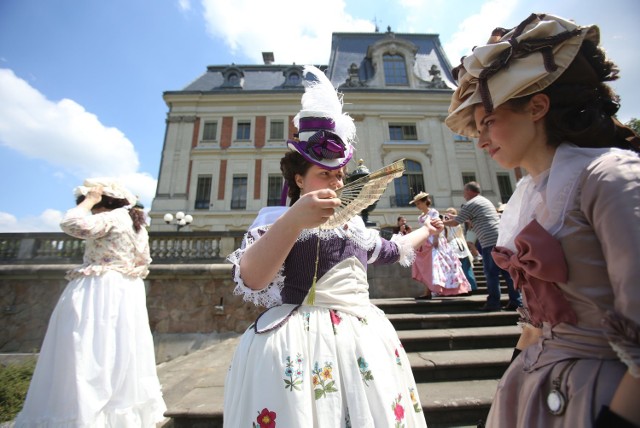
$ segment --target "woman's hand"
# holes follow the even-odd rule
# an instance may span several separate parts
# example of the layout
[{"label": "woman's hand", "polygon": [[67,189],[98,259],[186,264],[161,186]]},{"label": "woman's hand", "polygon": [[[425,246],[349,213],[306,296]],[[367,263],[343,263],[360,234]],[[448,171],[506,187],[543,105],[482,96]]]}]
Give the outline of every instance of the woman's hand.
[{"label": "woman's hand", "polygon": [[321,189],[304,194],[286,213],[287,220],[292,227],[299,229],[308,229],[318,227],[327,221],[334,213],[336,207],[340,206],[341,202],[334,191],[330,189]]},{"label": "woman's hand", "polygon": [[92,206],[97,204],[101,201],[102,197],[103,187],[101,186],[97,186],[89,188],[88,192],[85,196],[85,200],[87,200],[92,203]]},{"label": "woman's hand", "polygon": [[440,234],[444,229],[444,224],[442,220],[438,218],[434,219],[431,219],[431,225],[434,231],[430,234],[435,235]]}]

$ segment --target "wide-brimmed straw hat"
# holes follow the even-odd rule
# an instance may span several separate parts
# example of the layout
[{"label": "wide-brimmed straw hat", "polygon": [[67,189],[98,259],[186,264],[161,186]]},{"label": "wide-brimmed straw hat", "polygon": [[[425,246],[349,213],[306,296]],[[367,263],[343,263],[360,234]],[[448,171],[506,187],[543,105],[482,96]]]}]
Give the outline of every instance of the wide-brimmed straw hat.
[{"label": "wide-brimmed straw hat", "polygon": [[598,46],[599,42],[599,30],[597,26],[579,26],[575,23],[556,16],[545,14],[533,14],[515,28],[510,30],[499,28],[494,31],[487,44],[475,48],[472,54],[462,59],[462,64],[455,69],[459,86],[453,95],[445,123],[455,133],[471,137],[477,137],[477,131],[474,120],[474,105],[482,103],[488,113],[508,100],[533,94],[542,90],[557,80],[570,65],[578,53],[584,40],[588,39]]},{"label": "wide-brimmed straw hat", "polygon": [[352,157],[356,131],[353,119],[347,114],[342,112],[342,98],[322,71],[313,66],[304,66],[305,81],[304,79],[305,93],[302,97],[302,109],[294,118],[294,124],[298,129],[298,133],[294,135],[294,139],[287,141],[288,147],[300,153],[306,160],[323,168],[332,170],[341,168],[347,164]]},{"label": "wide-brimmed straw hat", "polygon": [[416,194],[413,199],[408,203],[411,204],[415,204],[416,202],[421,200],[430,196],[428,193],[424,192],[419,192],[421,193]]}]

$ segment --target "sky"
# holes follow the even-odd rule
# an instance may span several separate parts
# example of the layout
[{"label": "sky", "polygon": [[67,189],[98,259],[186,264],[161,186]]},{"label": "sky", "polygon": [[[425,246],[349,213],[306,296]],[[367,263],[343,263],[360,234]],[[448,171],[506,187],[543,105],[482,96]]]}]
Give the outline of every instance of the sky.
[{"label": "sky", "polygon": [[208,65],[239,65],[262,64],[262,51],[274,52],[275,64],[328,64],[332,32],[370,32],[377,26],[383,33],[389,25],[395,33],[437,33],[452,66],[475,45],[483,44],[495,27],[513,28],[533,12],[555,14],[584,25],[598,24],[601,31],[601,44],[621,71],[619,80],[612,83],[623,103],[617,117],[623,122],[640,117],[640,89],[633,76],[640,76],[640,57],[636,50],[640,40],[640,2],[636,0],[362,0],[324,0],[316,3],[285,0],[0,0],[0,232],[29,232],[60,231],[58,225],[65,211],[74,205],[73,189],[88,177],[116,176],[150,208],[156,187],[168,109],[162,98],[163,92],[180,90],[206,71]]}]

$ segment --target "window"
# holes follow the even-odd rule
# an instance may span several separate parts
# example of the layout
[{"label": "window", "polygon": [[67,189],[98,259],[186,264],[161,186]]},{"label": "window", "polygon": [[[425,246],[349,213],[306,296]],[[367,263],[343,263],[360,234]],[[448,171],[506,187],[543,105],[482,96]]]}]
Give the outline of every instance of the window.
[{"label": "window", "polygon": [[284,138],[284,121],[282,120],[272,120],[270,123],[270,130],[269,139],[272,140],[283,140]]},{"label": "window", "polygon": [[513,193],[511,182],[511,180],[508,173],[498,173],[497,176],[498,183],[501,200],[502,203],[507,203]]},{"label": "window", "polygon": [[408,85],[408,81],[404,56],[398,55],[391,55],[387,54],[383,56],[385,82],[387,85],[404,86]]},{"label": "window", "polygon": [[208,209],[210,202],[212,180],[212,176],[208,175],[203,176],[198,176],[197,183],[196,196],[195,205],[194,209]]},{"label": "window", "polygon": [[202,140],[209,141],[215,141],[217,138],[217,122],[215,121],[206,121],[204,125]]},{"label": "window", "polygon": [[236,140],[250,140],[251,130],[251,122],[249,121],[238,121],[237,126]]},{"label": "window", "polygon": [[395,180],[394,179],[395,191],[395,205],[401,207],[408,206],[414,195],[425,190],[423,174],[421,166],[419,163],[411,160],[405,160],[405,171],[403,175]]},{"label": "window", "polygon": [[390,124],[389,127],[390,140],[394,141],[403,140],[417,140],[417,130],[415,124]]},{"label": "window", "polygon": [[454,137],[454,141],[457,142],[470,142],[471,140],[469,137],[458,134],[455,134]]},{"label": "window", "polygon": [[268,178],[268,193],[267,206],[279,206],[281,202],[281,196],[283,184],[283,177],[279,175],[270,175]]},{"label": "window", "polygon": [[233,177],[231,205],[231,209],[246,209],[247,195],[247,176],[235,176]]},{"label": "window", "polygon": [[469,182],[476,181],[476,177],[475,173],[471,172],[462,172],[462,179],[463,185]]}]

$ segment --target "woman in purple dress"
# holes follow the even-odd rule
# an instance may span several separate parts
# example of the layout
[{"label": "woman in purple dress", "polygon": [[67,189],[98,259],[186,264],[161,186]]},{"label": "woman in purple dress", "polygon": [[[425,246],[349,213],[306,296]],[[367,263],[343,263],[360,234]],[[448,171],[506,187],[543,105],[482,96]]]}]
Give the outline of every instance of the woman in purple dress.
[{"label": "woman in purple dress", "polygon": [[[305,67],[307,91],[303,97],[303,108],[310,107],[316,110],[302,110],[294,121],[299,130],[296,140],[289,141],[290,151],[281,159],[281,168],[289,188],[291,207],[270,207],[262,210],[246,235],[242,247],[228,257],[234,265],[235,292],[247,300],[268,308],[244,334],[235,353],[225,385],[224,424],[229,427],[271,426],[294,427],[425,427],[426,423],[410,364],[394,329],[383,313],[369,302],[366,266],[371,263],[411,263],[414,249],[443,225],[440,221],[428,222],[422,227],[404,236],[397,235],[391,242],[381,238],[378,231],[366,228],[361,218],[356,216],[337,228],[322,228],[340,204],[335,191],[343,186],[344,169],[351,156],[355,127],[351,118],[319,104],[317,99],[330,93],[337,103],[336,93],[330,83],[309,83],[309,73],[316,82],[327,78],[316,67]],[[313,89],[322,90],[324,95],[318,95]]]}]

